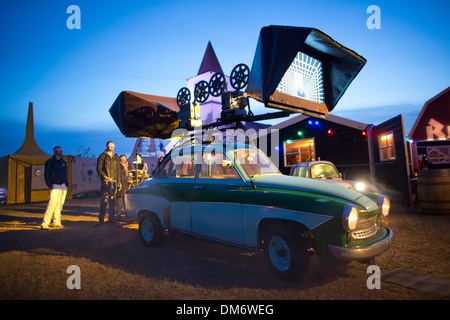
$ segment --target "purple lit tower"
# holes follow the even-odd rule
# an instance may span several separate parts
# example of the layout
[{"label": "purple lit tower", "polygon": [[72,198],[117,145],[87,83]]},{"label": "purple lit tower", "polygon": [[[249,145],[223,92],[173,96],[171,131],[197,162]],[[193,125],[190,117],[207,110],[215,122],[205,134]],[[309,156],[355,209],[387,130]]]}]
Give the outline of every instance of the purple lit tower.
[{"label": "purple lit tower", "polygon": [[[234,90],[231,86],[229,77],[225,75],[222,69],[212,46],[210,41],[208,44],[202,61],[197,75],[187,79],[187,86],[193,96],[195,85],[199,82],[203,80],[209,83],[210,80],[213,75],[218,72],[222,73],[225,77],[228,91],[232,91]],[[222,109],[221,96],[215,97],[211,95],[204,103],[200,103],[200,120],[202,120],[204,124],[209,124],[215,122],[220,116]]]}]

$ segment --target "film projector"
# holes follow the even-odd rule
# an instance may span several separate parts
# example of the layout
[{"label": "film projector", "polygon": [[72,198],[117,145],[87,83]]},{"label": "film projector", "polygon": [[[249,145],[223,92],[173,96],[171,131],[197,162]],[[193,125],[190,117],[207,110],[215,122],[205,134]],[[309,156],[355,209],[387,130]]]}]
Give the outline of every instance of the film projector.
[{"label": "film projector", "polygon": [[177,103],[180,108],[178,115],[179,123],[180,128],[186,128],[188,129],[203,125],[200,119],[200,103],[206,102],[210,95],[214,97],[221,96],[222,108],[221,116],[212,126],[243,120],[247,115],[252,114],[250,110],[246,110],[249,105],[249,100],[247,96],[242,90],[248,83],[250,74],[250,70],[248,66],[244,64],[238,64],[233,69],[230,76],[230,83],[234,91],[227,91],[227,85],[225,76],[219,72],[212,75],[209,82],[202,80],[195,85],[193,102],[191,102],[191,91],[186,87],[181,88],[178,92],[177,97]]}]

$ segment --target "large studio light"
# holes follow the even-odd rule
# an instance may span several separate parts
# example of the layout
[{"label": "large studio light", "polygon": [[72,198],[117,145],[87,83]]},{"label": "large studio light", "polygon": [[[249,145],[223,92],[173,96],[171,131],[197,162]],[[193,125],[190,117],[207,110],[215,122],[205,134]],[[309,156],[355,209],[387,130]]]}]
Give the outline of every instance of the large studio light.
[{"label": "large studio light", "polygon": [[333,109],[347,88],[362,68],[366,62],[364,58],[348,48],[343,46],[321,31],[313,28],[278,26],[269,26],[261,29],[246,92],[248,96],[264,103],[266,107],[279,109],[291,112],[299,112],[315,116],[323,117]]}]

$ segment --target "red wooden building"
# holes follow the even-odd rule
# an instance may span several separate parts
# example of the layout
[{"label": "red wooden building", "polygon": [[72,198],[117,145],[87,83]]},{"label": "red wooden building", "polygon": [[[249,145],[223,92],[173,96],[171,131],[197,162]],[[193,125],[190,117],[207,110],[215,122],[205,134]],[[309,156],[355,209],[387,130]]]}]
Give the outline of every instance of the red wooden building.
[{"label": "red wooden building", "polygon": [[425,103],[408,136],[411,140],[411,151],[414,168],[416,168],[419,161],[423,155],[426,155],[431,167],[436,168],[450,168],[450,87],[433,97]]}]

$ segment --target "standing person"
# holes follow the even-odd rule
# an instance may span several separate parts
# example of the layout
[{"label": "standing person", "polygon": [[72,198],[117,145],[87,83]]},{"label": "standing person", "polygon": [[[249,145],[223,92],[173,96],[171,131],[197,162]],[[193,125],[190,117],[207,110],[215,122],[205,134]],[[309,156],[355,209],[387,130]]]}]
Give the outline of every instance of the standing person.
[{"label": "standing person", "polygon": [[148,178],[148,167],[146,162],[144,161],[143,160],[141,155],[140,154],[136,154],[136,157],[134,162],[135,166],[134,166],[136,177],[135,175],[136,184],[139,185],[143,180]]},{"label": "standing person", "polygon": [[127,217],[125,205],[125,193],[128,188],[128,176],[130,172],[133,168],[131,164],[127,161],[126,155],[121,154],[120,159],[120,177],[119,179],[121,186],[117,194],[117,217],[119,218],[123,209],[125,209],[125,217]]},{"label": "standing person", "polygon": [[136,170],[143,171],[146,173],[147,173],[148,169],[147,163],[143,161],[142,156],[140,154],[136,154],[135,167]]},{"label": "standing person", "polygon": [[99,219],[102,224],[104,221],[107,203],[109,203],[109,212],[108,221],[114,224],[116,207],[116,193],[119,186],[120,164],[119,156],[114,151],[115,146],[112,141],[108,141],[106,145],[106,149],[99,157],[97,161],[97,171],[101,181],[101,197]]},{"label": "standing person", "polygon": [[50,222],[53,216],[53,226],[61,228],[61,212],[65,201],[68,184],[67,166],[65,160],[62,158],[63,150],[61,146],[55,146],[53,149],[54,155],[46,161],[45,165],[44,178],[49,190],[49,201],[41,225],[41,229],[48,230]]}]

